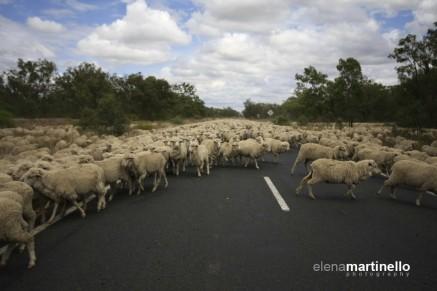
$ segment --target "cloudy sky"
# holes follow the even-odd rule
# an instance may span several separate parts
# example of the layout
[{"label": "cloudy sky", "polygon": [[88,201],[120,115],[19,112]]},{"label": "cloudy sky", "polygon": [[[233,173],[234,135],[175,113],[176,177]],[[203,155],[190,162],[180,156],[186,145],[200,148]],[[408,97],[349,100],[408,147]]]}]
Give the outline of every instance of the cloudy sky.
[{"label": "cloudy sky", "polygon": [[332,78],[336,73],[335,65],[340,57],[355,57],[361,62],[364,71],[370,78],[391,85],[397,81],[393,61],[387,57],[399,39],[408,33],[423,34],[437,19],[437,0],[427,0],[238,0],[99,0],[95,1],[75,0],[0,0],[0,71],[4,70],[14,65],[17,58],[32,59],[47,58],[56,62],[60,71],[84,61],[93,62],[112,73],[125,74],[138,72],[165,78],[172,82],[186,81],[195,85],[201,97],[207,105],[219,107],[231,106],[240,110],[245,99],[266,102],[280,102],[291,95],[295,86],[294,75],[302,71],[304,67],[312,65],[326,73]]}]

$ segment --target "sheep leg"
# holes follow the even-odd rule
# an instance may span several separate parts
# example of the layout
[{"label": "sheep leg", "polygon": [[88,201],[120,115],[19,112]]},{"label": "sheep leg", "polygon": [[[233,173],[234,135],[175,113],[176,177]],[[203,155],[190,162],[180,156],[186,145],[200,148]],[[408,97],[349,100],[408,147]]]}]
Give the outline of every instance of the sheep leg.
[{"label": "sheep leg", "polygon": [[80,204],[75,200],[72,201],[72,202],[77,209],[81,213],[81,217],[84,218],[86,217],[86,213],[85,212],[82,208]]},{"label": "sheep leg", "polygon": [[259,169],[259,167],[257,163],[257,159],[256,158],[252,158],[254,159],[255,166],[258,171]]},{"label": "sheep leg", "polygon": [[175,166],[176,168],[176,176],[179,176],[179,166],[180,162],[178,161]]},{"label": "sheep leg", "polygon": [[182,172],[185,172],[186,170],[186,160],[185,158],[182,162]]},{"label": "sheep leg", "polygon": [[308,164],[309,160],[306,159],[304,162],[304,164],[307,174],[309,171]]},{"label": "sheep leg", "polygon": [[3,266],[5,266],[11,254],[14,249],[14,244],[11,243],[6,246],[7,250],[3,253],[0,264]]},{"label": "sheep leg", "polygon": [[206,166],[207,172],[206,170],[208,176],[210,173],[210,165],[208,161],[206,161]]},{"label": "sheep leg", "polygon": [[164,178],[165,185],[164,185],[166,189],[168,186],[168,182],[165,171],[163,171],[162,174]]},{"label": "sheep leg", "polygon": [[158,179],[156,182],[156,178],[157,174],[155,171],[155,181],[154,186],[152,190],[152,192],[155,192],[161,181],[162,174],[161,170],[158,174]]},{"label": "sheep leg", "polygon": [[311,197],[314,201],[316,198],[312,190],[312,185],[316,184],[320,182],[321,182],[321,180],[313,176],[312,178],[308,180],[307,185],[309,193],[310,199]]},{"label": "sheep leg", "polygon": [[55,202],[54,205],[51,216],[50,217],[47,223],[51,223],[54,219],[59,205],[59,202]]},{"label": "sheep leg", "polygon": [[355,185],[353,183],[352,185],[348,185],[348,190],[346,194],[347,195],[349,195],[352,199],[356,200],[356,197],[353,192],[353,189],[355,189]]},{"label": "sheep leg", "polygon": [[137,194],[138,196],[140,193],[140,191],[144,191],[143,182],[144,178],[147,176],[147,172],[146,172],[140,176],[138,180],[139,188]]},{"label": "sheep leg", "polygon": [[247,158],[245,158],[245,162],[244,167],[247,167],[249,162],[249,159]]},{"label": "sheep leg", "polygon": [[33,238],[27,243],[28,257],[29,255],[28,269],[30,269],[35,266],[36,262],[35,246],[35,242]]},{"label": "sheep leg", "polygon": [[198,177],[201,177],[200,166],[197,166],[197,173]]},{"label": "sheep leg", "polygon": [[381,195],[383,190],[385,187],[384,183],[377,192],[377,195]]},{"label": "sheep leg", "polygon": [[390,186],[390,193],[391,191],[390,197],[395,200],[397,199],[396,194],[396,190],[395,186]]},{"label": "sheep leg", "polygon": [[312,175],[312,172],[309,173],[309,174],[302,179],[299,185],[296,189],[296,195],[299,195],[300,194],[302,189],[304,185],[306,185],[309,179],[311,179]]},{"label": "sheep leg", "polygon": [[423,192],[421,192],[416,199],[416,204],[419,208],[421,205],[421,200],[423,196]]},{"label": "sheep leg", "polygon": [[299,156],[298,156],[293,164],[292,168],[291,169],[291,175],[293,175],[296,167],[299,162],[301,162]]}]

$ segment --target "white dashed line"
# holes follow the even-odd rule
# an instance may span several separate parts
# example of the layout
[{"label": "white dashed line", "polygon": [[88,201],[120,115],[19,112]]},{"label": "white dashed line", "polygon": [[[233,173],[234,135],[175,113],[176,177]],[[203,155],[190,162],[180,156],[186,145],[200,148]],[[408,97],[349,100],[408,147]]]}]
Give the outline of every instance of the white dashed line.
[{"label": "white dashed line", "polygon": [[287,212],[291,210],[277,189],[269,177],[264,177],[264,179],[266,182],[272,193],[279,205],[282,211],[286,211]]}]

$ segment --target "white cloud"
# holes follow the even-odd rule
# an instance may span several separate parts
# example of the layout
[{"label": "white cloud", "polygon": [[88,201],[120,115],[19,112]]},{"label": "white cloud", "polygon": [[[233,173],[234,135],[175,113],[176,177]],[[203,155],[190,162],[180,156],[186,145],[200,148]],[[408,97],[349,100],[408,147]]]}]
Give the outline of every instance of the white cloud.
[{"label": "white cloud", "polygon": [[33,29],[38,30],[43,32],[54,33],[62,32],[65,29],[62,24],[58,23],[54,21],[46,20],[42,20],[41,18],[37,17],[29,17],[27,20],[27,25]]},{"label": "white cloud", "polygon": [[113,62],[136,63],[148,64],[164,62],[171,59],[170,52],[171,45],[179,45],[188,44],[191,39],[189,35],[179,28],[177,24],[168,12],[148,7],[144,0],[138,0],[127,4],[127,13],[123,18],[119,19],[108,25],[104,24],[96,28],[95,31],[78,43],[79,52],[83,54],[100,58]]},{"label": "white cloud", "polygon": [[0,15],[0,39],[2,40],[0,43],[0,70],[2,71],[11,66],[15,65],[18,58],[28,59],[47,58],[53,58],[55,54],[54,50],[42,42],[31,32],[24,26],[8,19]]},{"label": "white cloud", "polygon": [[[240,108],[246,98],[264,102],[280,102],[291,95],[295,85],[294,77],[296,73],[301,73],[305,67],[312,65],[333,78],[337,75],[336,66],[339,58],[353,57],[359,60],[365,73],[371,78],[386,84],[394,84],[397,80],[393,61],[387,57],[397,42],[401,34],[397,29],[382,33],[380,25],[362,8],[347,4],[343,5],[346,11],[336,12],[337,7],[331,7],[322,0],[317,5],[292,9],[286,21],[287,25],[277,25],[277,29],[256,32],[248,30],[244,33],[227,33],[226,30],[239,31],[244,26],[238,25],[234,28],[224,28],[220,20],[212,29],[216,29],[214,33],[207,34],[209,37],[202,47],[188,59],[181,58],[175,63],[163,69],[161,74],[176,82],[187,81],[194,83],[198,88],[201,95],[209,105],[222,106],[232,105]],[[208,15],[206,10],[202,15]]]},{"label": "white cloud", "polygon": [[433,0],[424,0],[419,3],[418,8],[413,11],[415,17],[413,21],[407,24],[407,30],[412,33],[418,34],[422,34],[426,32],[428,28],[433,27],[433,23],[437,21],[437,1]]},{"label": "white cloud", "polygon": [[78,11],[83,12],[91,10],[97,9],[97,6],[95,5],[84,3],[77,0],[66,0],[65,3],[65,4],[73,9]]}]

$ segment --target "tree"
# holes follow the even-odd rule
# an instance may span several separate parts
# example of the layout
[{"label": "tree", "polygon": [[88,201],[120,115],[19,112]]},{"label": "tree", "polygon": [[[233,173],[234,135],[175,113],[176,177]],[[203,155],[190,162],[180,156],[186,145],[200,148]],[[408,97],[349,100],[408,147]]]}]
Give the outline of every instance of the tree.
[{"label": "tree", "polygon": [[339,72],[339,76],[335,80],[335,87],[334,92],[337,92],[340,98],[338,106],[342,107],[342,117],[347,121],[351,127],[359,114],[360,108],[363,101],[363,95],[362,86],[364,79],[362,72],[360,63],[355,58],[348,58],[345,60],[340,57],[337,69]]},{"label": "tree", "polygon": [[17,116],[34,117],[40,117],[46,114],[49,106],[48,100],[54,88],[54,80],[56,76],[56,64],[48,60],[26,61],[22,59],[18,59],[16,68],[3,73],[2,80],[3,93],[2,95],[3,103],[7,104],[9,109]]}]

